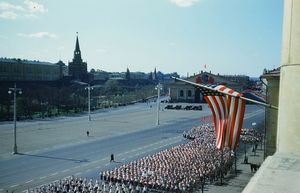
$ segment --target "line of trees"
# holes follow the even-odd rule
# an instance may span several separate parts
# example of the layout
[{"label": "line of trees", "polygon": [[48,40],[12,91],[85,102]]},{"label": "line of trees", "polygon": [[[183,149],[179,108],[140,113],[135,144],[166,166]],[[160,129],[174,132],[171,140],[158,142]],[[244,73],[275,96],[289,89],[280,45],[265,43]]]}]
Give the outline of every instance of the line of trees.
[{"label": "line of trees", "polygon": [[[87,90],[82,86],[73,84],[73,85],[58,86],[56,85],[45,85],[36,83],[31,85],[21,84],[16,86],[22,89],[22,95],[17,95],[17,114],[18,119],[27,119],[40,118],[63,115],[87,111]],[[133,101],[141,100],[153,95],[155,94],[154,85],[133,85],[122,84],[117,80],[108,80],[102,87],[91,89],[91,109],[96,110],[100,108],[106,108],[116,106],[129,104]],[[8,88],[13,86],[8,84],[6,85],[2,84],[0,90],[0,121],[12,120],[13,116],[13,96],[7,93]]]}]

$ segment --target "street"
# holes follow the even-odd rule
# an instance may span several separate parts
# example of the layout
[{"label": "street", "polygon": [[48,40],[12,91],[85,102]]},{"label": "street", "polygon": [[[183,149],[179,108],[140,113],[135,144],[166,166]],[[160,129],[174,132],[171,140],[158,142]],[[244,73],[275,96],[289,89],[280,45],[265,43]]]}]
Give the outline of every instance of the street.
[{"label": "street", "polygon": [[[1,140],[0,165],[0,192],[4,192],[7,190],[21,192],[27,188],[31,188],[73,175],[91,178],[97,178],[99,171],[111,168],[127,162],[178,144],[186,142],[182,136],[182,132],[200,124],[200,118],[211,113],[205,103],[202,111],[166,110],[160,111],[160,121],[161,125],[156,126],[156,103],[148,104],[142,103],[117,109],[101,111],[92,114],[92,121],[89,122],[86,115],[32,121],[18,122],[18,148],[19,154],[15,155],[11,155],[13,133],[11,123],[4,123],[0,125]],[[264,109],[253,105],[247,105],[245,117],[244,126],[249,128],[253,122],[260,123],[264,121]],[[111,152],[115,155],[115,163],[109,163]],[[90,136],[85,135],[87,130],[90,132]]]}]

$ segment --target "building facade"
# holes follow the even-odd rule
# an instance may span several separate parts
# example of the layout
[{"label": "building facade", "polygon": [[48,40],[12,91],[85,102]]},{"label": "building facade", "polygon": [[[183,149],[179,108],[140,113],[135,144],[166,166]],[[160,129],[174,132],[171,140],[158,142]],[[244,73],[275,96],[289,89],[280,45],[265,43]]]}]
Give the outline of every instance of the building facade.
[{"label": "building facade", "polygon": [[67,75],[67,67],[61,60],[57,63],[44,62],[27,60],[21,59],[16,59],[0,58],[0,81],[54,81],[62,79],[63,77]]},{"label": "building facade", "polygon": [[[265,114],[266,112],[265,119],[265,126],[266,130],[265,137],[265,157],[273,155],[276,151],[277,128],[278,114],[278,110],[276,109],[269,108],[265,108]],[[272,70],[268,71],[265,71],[261,78],[264,83],[266,87],[266,100],[267,104],[270,104],[274,106],[278,106],[279,96],[280,73],[280,68]]]},{"label": "building facade", "polygon": [[[209,72],[204,72],[202,71],[201,73],[190,77],[186,78],[186,80],[197,83],[208,85],[217,85],[221,84],[233,89],[238,92],[242,92],[244,90],[248,87],[249,80],[249,76],[228,76],[216,75]],[[204,102],[202,94],[200,93],[200,89],[192,85],[183,82],[177,81],[177,82],[170,84],[169,85],[170,95],[171,101],[176,102],[188,102],[195,103]]]}]

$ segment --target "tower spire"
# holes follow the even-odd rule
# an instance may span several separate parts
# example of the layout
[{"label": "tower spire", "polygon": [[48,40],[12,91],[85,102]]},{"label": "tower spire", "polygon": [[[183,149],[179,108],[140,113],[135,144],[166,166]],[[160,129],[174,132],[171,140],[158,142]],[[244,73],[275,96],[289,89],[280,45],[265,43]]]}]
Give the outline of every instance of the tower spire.
[{"label": "tower spire", "polygon": [[79,42],[78,37],[78,32],[75,33],[77,34],[76,41],[75,52],[78,51],[80,52]]},{"label": "tower spire", "polygon": [[78,32],[76,32],[76,41],[74,53],[74,57],[72,61],[73,62],[69,62],[69,76],[70,74],[73,78],[74,79],[84,81],[89,81],[89,78],[87,72],[87,63],[82,61],[80,47],[79,48],[79,43]]},{"label": "tower spire", "polygon": [[82,62],[81,53],[80,49],[78,36],[78,32],[76,32],[77,36],[76,37],[76,43],[74,52],[74,56],[73,61],[75,60],[76,61]]}]

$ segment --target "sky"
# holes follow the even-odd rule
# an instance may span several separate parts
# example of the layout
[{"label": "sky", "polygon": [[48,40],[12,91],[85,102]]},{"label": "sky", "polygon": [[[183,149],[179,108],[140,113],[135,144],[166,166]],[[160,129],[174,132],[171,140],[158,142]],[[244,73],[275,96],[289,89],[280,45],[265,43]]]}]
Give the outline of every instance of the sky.
[{"label": "sky", "polygon": [[93,68],[111,72],[124,72],[127,68],[131,71],[151,72],[155,69],[164,73],[176,72],[183,76],[196,74],[203,70],[228,75],[247,75],[253,77],[261,76],[264,68],[271,69],[280,67],[281,57],[283,0],[7,0],[0,2],[0,57],[15,58],[44,61],[55,63],[61,60],[66,64],[72,60],[75,47],[76,31],[78,33],[82,59],[87,62],[89,70]]}]

